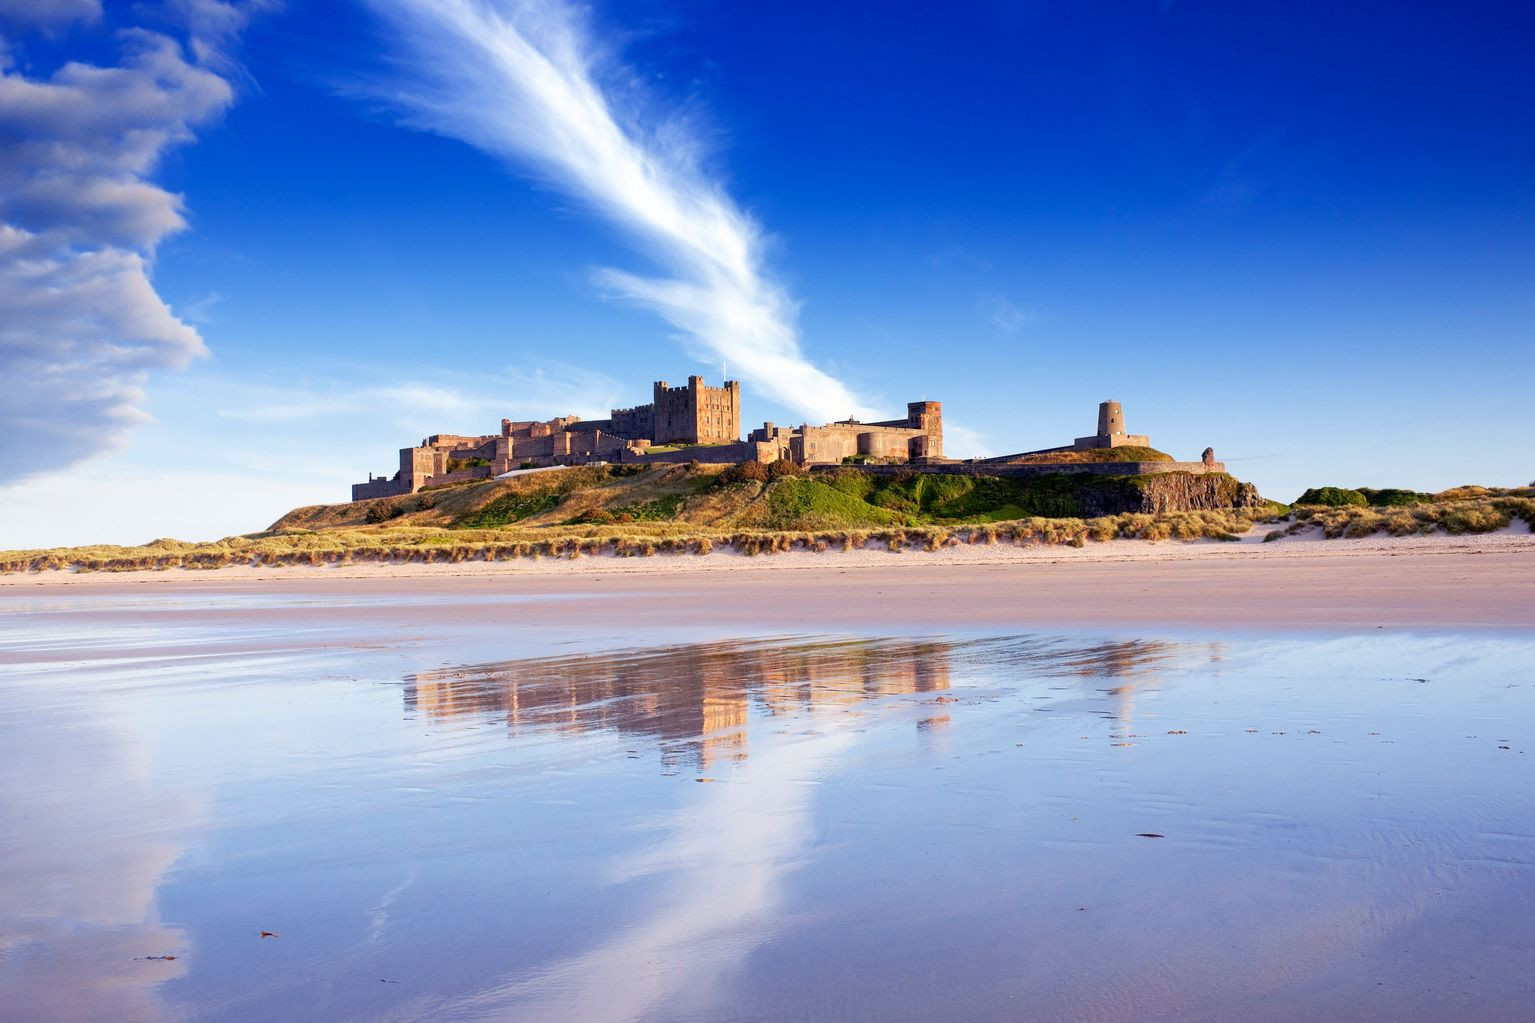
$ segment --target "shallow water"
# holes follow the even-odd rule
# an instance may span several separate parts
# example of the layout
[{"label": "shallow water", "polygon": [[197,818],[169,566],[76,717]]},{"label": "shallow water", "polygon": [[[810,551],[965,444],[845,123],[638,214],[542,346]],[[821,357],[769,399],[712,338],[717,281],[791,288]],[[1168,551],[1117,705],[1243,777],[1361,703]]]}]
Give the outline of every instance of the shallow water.
[{"label": "shallow water", "polygon": [[1526,634],[1024,634],[732,636],[691,629],[592,636],[579,625],[533,635],[475,617],[441,623],[415,602],[226,596],[214,604],[141,592],[121,597],[10,599],[0,609],[0,1016],[7,1019],[502,1020],[1530,1018],[1535,954],[1535,637]]}]

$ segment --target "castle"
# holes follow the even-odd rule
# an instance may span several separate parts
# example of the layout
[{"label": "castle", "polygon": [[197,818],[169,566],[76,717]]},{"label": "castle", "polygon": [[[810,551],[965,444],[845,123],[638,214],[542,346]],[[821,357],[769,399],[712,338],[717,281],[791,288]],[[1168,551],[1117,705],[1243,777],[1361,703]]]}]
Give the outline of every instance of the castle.
[{"label": "castle", "polygon": [[[1165,455],[1137,450],[1151,448],[1149,436],[1127,434],[1122,406],[1115,400],[1099,404],[1097,431],[1064,446],[962,461],[944,457],[941,402],[910,402],[904,419],[865,423],[852,418],[818,426],[780,427],[769,421],[740,440],[740,382],[727,380],[721,387],[708,387],[701,376],[691,376],[684,387],[655,381],[652,403],[611,411],[608,419],[587,421],[571,415],[541,422],[502,419],[500,433],[480,436],[431,435],[414,447],[400,449],[398,472],[352,485],[352,501],[411,494],[421,489],[500,476],[517,470],[596,463],[644,464],[689,462],[726,463],[789,461],[806,468],[858,462],[874,472],[899,472],[902,466],[917,465],[929,472],[978,475],[1029,476],[1064,472],[1127,476],[1175,472],[1198,474],[1226,472],[1208,448],[1200,462],[1169,461]],[[1070,453],[1127,447],[1124,458],[1083,459]]]},{"label": "castle", "polygon": [[398,472],[352,485],[352,501],[414,493],[426,487],[497,476],[518,469],[599,462],[630,463],[689,462],[733,463],[787,459],[801,465],[837,464],[847,459],[923,461],[942,459],[942,418],[940,402],[909,402],[906,418],[869,424],[850,419],[820,426],[779,427],[769,421],[741,441],[740,382],[727,380],[721,387],[708,387],[701,376],[691,376],[685,386],[674,387],[664,380],[653,383],[652,403],[611,411],[608,420],[585,420],[571,415],[541,422],[502,420],[499,434],[475,436],[432,434],[415,447],[400,449]]}]

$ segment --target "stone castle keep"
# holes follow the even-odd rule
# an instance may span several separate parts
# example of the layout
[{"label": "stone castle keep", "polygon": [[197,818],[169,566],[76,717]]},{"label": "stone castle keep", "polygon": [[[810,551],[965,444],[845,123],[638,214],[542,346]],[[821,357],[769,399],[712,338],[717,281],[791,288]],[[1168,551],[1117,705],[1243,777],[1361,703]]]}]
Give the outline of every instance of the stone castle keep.
[{"label": "stone castle keep", "polygon": [[502,420],[499,434],[472,436],[441,434],[427,437],[417,446],[400,450],[398,471],[390,477],[373,477],[352,486],[352,501],[413,493],[425,487],[496,476],[516,469],[593,463],[728,462],[791,460],[801,465],[836,464],[847,458],[911,461],[942,458],[941,403],[911,402],[905,419],[870,424],[849,420],[819,426],[780,427],[768,422],[741,441],[740,382],[727,380],[721,387],[708,387],[701,376],[692,376],[685,386],[674,387],[665,381],[654,382],[652,403],[611,411],[608,420],[582,420],[572,415],[541,422]]},{"label": "stone castle keep", "polygon": [[877,471],[895,471],[899,465],[918,465],[931,472],[1018,475],[1067,471],[1119,475],[1177,471],[1197,473],[1225,472],[1209,451],[1202,462],[1074,461],[1066,471],[1067,453],[1099,449],[1151,447],[1148,436],[1126,434],[1122,406],[1113,400],[1099,405],[1097,432],[1069,445],[992,458],[959,461],[944,457],[941,402],[910,402],[904,419],[867,423],[851,419],[815,426],[782,427],[768,421],[741,440],[740,382],[727,380],[721,387],[708,387],[701,376],[691,376],[685,386],[673,387],[664,380],[653,383],[652,403],[612,411],[606,420],[582,420],[572,415],[541,422],[503,419],[498,434],[472,436],[437,434],[399,452],[399,469],[391,475],[352,485],[352,501],[409,494],[431,487],[500,476],[515,470],[596,463],[645,464],[690,462],[727,463],[788,461],[807,467],[859,462]]}]

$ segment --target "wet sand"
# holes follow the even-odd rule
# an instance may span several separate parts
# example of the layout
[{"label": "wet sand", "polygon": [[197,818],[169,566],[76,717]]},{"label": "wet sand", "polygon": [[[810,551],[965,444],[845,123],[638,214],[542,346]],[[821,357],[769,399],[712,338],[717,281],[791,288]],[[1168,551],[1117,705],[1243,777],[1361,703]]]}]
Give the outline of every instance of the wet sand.
[{"label": "wet sand", "polygon": [[392,575],[285,569],[268,578],[176,572],[0,586],[0,1019],[403,1021],[1048,1020],[1526,1019],[1535,998],[1535,674],[1535,557],[1519,542],[1491,537],[1429,546],[1308,545],[1299,557],[1218,545],[1162,546],[1159,556],[957,562],[913,553],[842,562],[700,558],[678,571],[574,563],[535,573],[445,567]]}]

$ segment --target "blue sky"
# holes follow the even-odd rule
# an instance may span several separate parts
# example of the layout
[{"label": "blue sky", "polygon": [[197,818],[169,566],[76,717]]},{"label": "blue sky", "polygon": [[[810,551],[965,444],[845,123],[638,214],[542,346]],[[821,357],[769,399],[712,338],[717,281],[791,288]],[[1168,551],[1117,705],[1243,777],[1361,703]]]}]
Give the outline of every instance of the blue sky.
[{"label": "blue sky", "polygon": [[[1121,400],[1131,429],[1185,458],[1212,444],[1234,473],[1285,501],[1310,484],[1441,486],[1528,483],[1535,321],[1535,8],[1518,4],[1007,3],[929,4],[503,3],[475,0],[126,4],[0,0],[6,92],[0,94],[0,210],[12,247],[0,250],[0,306],[20,328],[0,329],[7,486],[0,489],[0,547],[214,536],[259,529],[293,505],[333,501],[427,432],[490,433],[502,415],[597,414],[647,398],[652,379],[742,377],[748,424],[900,412],[908,399],[944,400],[951,454],[1000,453],[1057,444],[1091,429],[1098,400]],[[70,291],[106,260],[113,287]],[[122,82],[80,74],[78,65],[132,71]],[[72,98],[91,116],[57,113]]]}]

